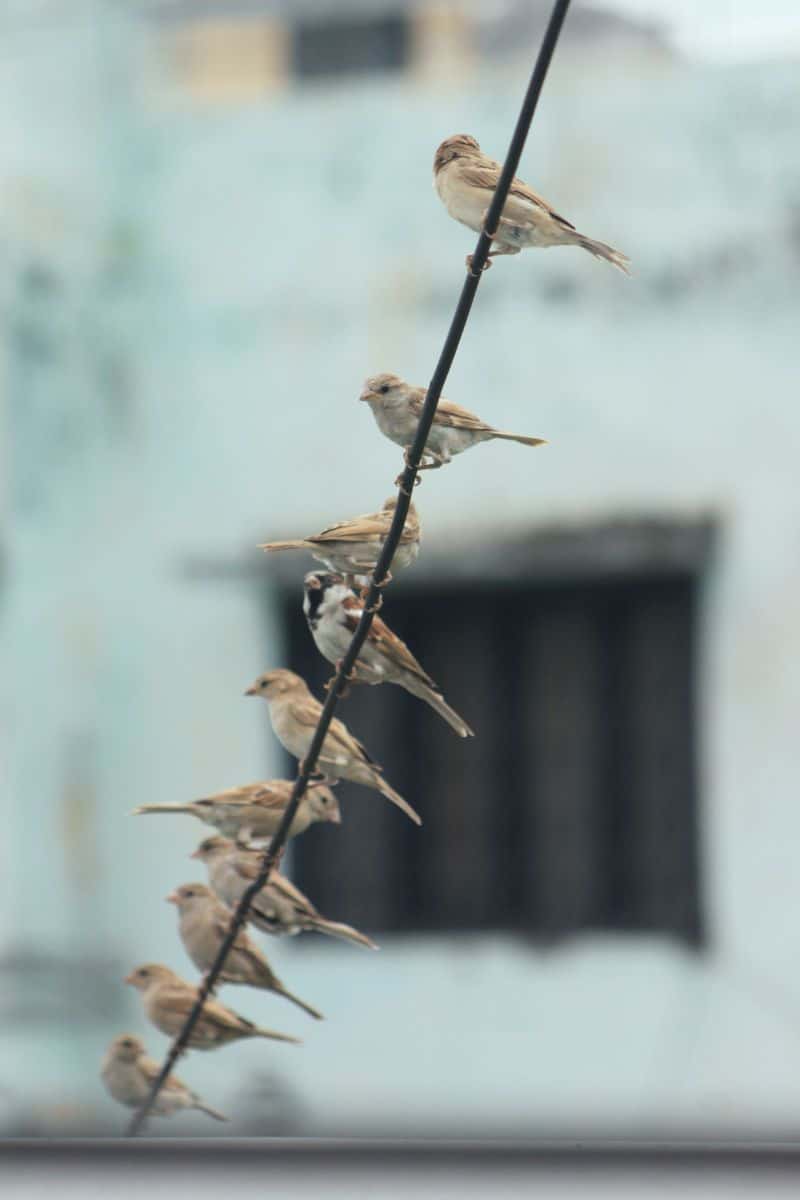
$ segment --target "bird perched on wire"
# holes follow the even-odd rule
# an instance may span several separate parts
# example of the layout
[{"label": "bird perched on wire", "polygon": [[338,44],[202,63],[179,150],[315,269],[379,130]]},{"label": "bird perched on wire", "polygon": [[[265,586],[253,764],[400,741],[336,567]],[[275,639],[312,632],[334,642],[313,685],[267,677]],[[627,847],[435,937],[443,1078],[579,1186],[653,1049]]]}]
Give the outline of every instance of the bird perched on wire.
[{"label": "bird perched on wire", "polygon": [[[112,1041],[103,1059],[100,1075],[106,1089],[114,1100],[130,1108],[139,1108],[145,1101],[155,1080],[160,1072],[160,1065],[147,1056],[142,1040],[131,1034],[121,1034]],[[206,1104],[179,1079],[171,1073],[163,1083],[151,1110],[155,1115],[168,1116],[180,1110],[196,1110],[204,1113],[219,1121],[227,1121],[227,1117]]]},{"label": "bird perched on wire", "polygon": [[[578,245],[597,257],[604,259],[626,274],[630,274],[628,256],[610,246],[583,235],[524,182],[514,177],[493,239],[489,257],[514,254],[525,248],[561,245]],[[475,231],[481,233],[501,172],[501,165],[484,154],[475,138],[463,133],[446,138],[436,150],[433,168],[435,189],[451,217]],[[471,255],[466,260],[471,267]]]},{"label": "bird perched on wire", "polygon": [[[171,1038],[175,1038],[181,1030],[197,999],[199,989],[189,984],[165,965],[148,963],[135,968],[124,980],[140,992],[146,1016],[156,1028]],[[187,1042],[189,1049],[210,1050],[238,1040],[256,1037],[290,1043],[299,1044],[299,1039],[259,1027],[209,996]]]},{"label": "bird perched on wire", "polygon": [[[156,813],[184,813],[192,815],[242,844],[271,838],[277,829],[291,794],[294,782],[286,780],[269,780],[233,788],[189,803],[160,803],[142,805],[133,810],[134,815]],[[342,823],[338,799],[327,785],[311,780],[301,799],[295,816],[289,828],[289,838],[301,834],[316,822]]]},{"label": "bird perched on wire", "polygon": [[[452,457],[482,442],[494,439],[510,441],[533,447],[545,444],[545,439],[500,431],[487,424],[470,411],[440,397],[426,444],[419,470],[438,468],[449,462]],[[409,385],[396,375],[383,373],[367,379],[359,399],[368,403],[379,428],[385,436],[408,451],[414,439],[426,396],[426,389]]]},{"label": "bird perched on wire", "polygon": [[[352,682],[375,685],[385,682],[395,683],[428,704],[462,737],[473,736],[473,732],[463,719],[446,703],[437,686],[423,669],[406,645],[379,617],[375,615],[351,677]],[[337,666],[345,654],[363,612],[364,604],[346,585],[341,575],[311,571],[305,576],[303,610],[316,645],[323,657]]]},{"label": "bird perched on wire", "polygon": [[[388,497],[378,512],[362,515],[333,525],[317,534],[301,539],[262,544],[259,548],[269,551],[305,550],[332,571],[344,573],[352,585],[355,581],[355,576],[369,574],[376,566],[381,549],[390,528],[396,507],[396,497]],[[420,524],[414,503],[411,503],[392,564],[397,571],[411,565],[418,555],[420,538]],[[386,578],[386,583],[391,579],[390,573]]]},{"label": "bird perched on wire", "polygon": [[[309,899],[275,868],[266,883],[256,895],[247,913],[246,921],[262,932],[275,936],[288,935],[293,936],[303,932],[314,932],[342,939],[375,951],[379,947],[365,935],[350,926],[324,918]],[[241,849],[230,840],[217,835],[204,840],[190,857],[200,861],[206,866],[211,887],[224,903],[233,908],[237,905],[246,889],[258,875],[262,857],[260,853]]]},{"label": "bird perched on wire", "polygon": [[[167,901],[176,905],[179,915],[179,934],[185,949],[196,967],[203,972],[209,971],[227,934],[233,912],[203,883],[191,883],[180,886],[167,896]],[[250,939],[245,930],[241,929],[229,950],[218,979],[220,983],[239,984],[271,991],[287,999],[315,1019],[323,1019],[320,1012],[288,991],[272,970],[264,954]]]},{"label": "bird perched on wire", "polygon": [[[259,696],[267,700],[273,731],[286,750],[302,761],[308,752],[322,708],[301,677],[286,669],[274,669],[260,676],[244,693],[248,696]],[[421,824],[421,818],[409,803],[387,783],[379,765],[373,762],[365,749],[339,719],[333,718],[324,739],[318,759],[318,767],[328,779],[346,779],[378,791],[398,807],[416,824]]]}]

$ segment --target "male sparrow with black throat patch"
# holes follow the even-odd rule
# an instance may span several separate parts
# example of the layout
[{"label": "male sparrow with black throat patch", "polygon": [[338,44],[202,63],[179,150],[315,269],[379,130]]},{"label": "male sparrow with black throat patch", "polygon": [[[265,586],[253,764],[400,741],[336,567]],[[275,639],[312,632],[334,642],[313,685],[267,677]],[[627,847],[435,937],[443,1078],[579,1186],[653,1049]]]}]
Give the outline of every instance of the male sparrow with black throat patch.
[{"label": "male sparrow with black throat patch", "polygon": [[[405,644],[379,617],[375,616],[351,677],[353,683],[378,684],[384,682],[395,683],[431,706],[451,727],[461,737],[473,736],[473,732],[463,719],[445,702],[437,686],[424,670]],[[330,662],[337,665],[345,654],[363,612],[363,602],[347,587],[341,575],[311,572],[305,576],[303,609],[312,635],[319,651]]]}]

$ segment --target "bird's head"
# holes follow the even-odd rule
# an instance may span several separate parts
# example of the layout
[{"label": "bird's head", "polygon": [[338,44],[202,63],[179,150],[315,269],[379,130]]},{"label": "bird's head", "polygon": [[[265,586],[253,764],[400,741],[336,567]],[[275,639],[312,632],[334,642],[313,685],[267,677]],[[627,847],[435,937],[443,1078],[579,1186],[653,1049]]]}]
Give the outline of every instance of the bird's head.
[{"label": "bird's head", "polygon": [[174,980],[178,978],[172,970],[161,964],[148,963],[135,968],[124,980],[124,982],[144,992],[156,984]]},{"label": "bird's head", "polygon": [[458,134],[445,139],[437,148],[434,159],[434,175],[438,173],[446,165],[457,158],[478,156],[481,152],[479,144],[476,139],[469,135],[463,134]]},{"label": "bird's head", "polygon": [[360,401],[368,402],[371,408],[386,408],[401,404],[407,398],[408,386],[399,376],[388,373],[383,373],[368,378],[365,382],[359,397]]},{"label": "bird's head", "polygon": [[252,685],[244,692],[245,696],[259,696],[268,700],[275,699],[291,691],[297,690],[299,686],[304,686],[302,680],[295,673],[283,668],[279,668],[264,673],[256,679]]},{"label": "bird's head", "polygon": [[220,835],[213,835],[204,839],[189,857],[208,864],[228,854],[234,845],[232,841]]},{"label": "bird's head", "polygon": [[175,904],[181,914],[203,907],[209,900],[214,900],[214,895],[208,887],[201,883],[191,883],[182,885],[173,890],[166,898],[167,902]]},{"label": "bird's head", "polygon": [[109,1056],[118,1062],[133,1063],[146,1051],[142,1042],[136,1035],[126,1033],[118,1036],[113,1040],[109,1048]]}]

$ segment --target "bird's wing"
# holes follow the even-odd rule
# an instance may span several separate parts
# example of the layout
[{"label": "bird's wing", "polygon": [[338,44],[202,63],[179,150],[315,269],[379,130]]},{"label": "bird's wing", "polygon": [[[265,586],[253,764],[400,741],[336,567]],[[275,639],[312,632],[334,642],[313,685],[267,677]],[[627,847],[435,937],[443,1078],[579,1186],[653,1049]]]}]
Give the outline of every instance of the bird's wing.
[{"label": "bird's wing", "polygon": [[[414,675],[427,685],[436,688],[434,681],[427,674],[406,645],[385,623],[380,617],[375,616],[367,636],[367,641],[399,668],[409,672]],[[360,619],[363,608],[356,596],[346,596],[342,602],[344,613],[344,626],[353,634]]]},{"label": "bird's wing", "polygon": [[358,516],[350,520],[338,523],[307,539],[308,542],[321,543],[348,541],[373,541],[382,540],[388,528],[388,521],[386,515],[382,513],[376,513]]},{"label": "bird's wing", "polygon": [[274,888],[302,911],[310,915],[317,915],[317,911],[313,905],[303,893],[284,875],[276,871],[271,877],[269,886]]},{"label": "bird's wing", "polygon": [[195,803],[208,806],[221,803],[233,808],[240,807],[245,807],[255,803],[279,806],[285,805],[285,796],[282,786],[288,781],[262,781],[254,783],[231,788],[203,798]]},{"label": "bird's wing", "polygon": [[[509,198],[502,213],[512,221],[525,215],[520,205],[513,205],[513,198],[516,197],[540,208],[556,221],[567,228],[574,229],[573,224],[555,211],[547,201],[521,180],[515,177],[512,181],[509,191]],[[493,192],[496,187],[501,169],[498,163],[488,159],[482,162],[464,160],[460,165],[460,179],[469,186]]]},{"label": "bird's wing", "polygon": [[[146,1056],[142,1056],[137,1061],[137,1066],[140,1070],[147,1084],[151,1085],[159,1075],[161,1068],[161,1064]],[[185,1085],[174,1074],[170,1074],[162,1085],[162,1089],[179,1091],[183,1092],[187,1090]]]},{"label": "bird's wing", "polygon": [[[440,398],[438,403],[434,420],[435,424],[447,427],[482,432],[493,432],[493,427],[488,425],[474,413],[450,401]],[[425,394],[413,397],[410,402],[410,409],[415,416],[419,417],[422,412]]]}]

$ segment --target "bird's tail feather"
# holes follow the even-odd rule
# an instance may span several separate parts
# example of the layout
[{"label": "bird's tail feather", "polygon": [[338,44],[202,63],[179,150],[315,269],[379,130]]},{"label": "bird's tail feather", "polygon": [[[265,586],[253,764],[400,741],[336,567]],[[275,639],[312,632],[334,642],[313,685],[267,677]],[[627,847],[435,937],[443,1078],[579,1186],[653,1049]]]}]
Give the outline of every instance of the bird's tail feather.
[{"label": "bird's tail feather", "polygon": [[137,815],[157,813],[186,813],[195,814],[195,809],[193,803],[155,803],[137,806],[130,815]]},{"label": "bird's tail feather", "polygon": [[496,431],[493,437],[503,440],[509,440],[521,444],[534,447],[548,443],[545,439],[521,435],[500,431]]},{"label": "bird's tail feather", "polygon": [[324,1019],[323,1015],[320,1011],[309,1005],[293,994],[280,984],[273,989],[304,1011],[310,1016],[318,1020]]},{"label": "bird's tail feather", "polygon": [[319,916],[312,922],[312,928],[318,932],[345,940],[372,950],[378,950],[379,946],[366,936],[348,925],[328,920]]},{"label": "bird's tail feather", "polygon": [[474,732],[455,710],[450,707],[439,693],[428,687],[413,688],[413,694],[424,701],[447,722],[457,735],[463,738],[474,736]]},{"label": "bird's tail feather", "polygon": [[630,260],[625,254],[602,242],[577,234],[577,243],[596,257],[606,260],[626,275],[631,276],[629,268]]},{"label": "bird's tail feather", "polygon": [[304,548],[304,542],[301,540],[289,540],[263,544],[259,544],[257,548],[267,551],[300,550]]},{"label": "bird's tail feather", "polygon": [[202,1112],[219,1121],[227,1122],[229,1118],[220,1112],[200,1101],[196,1101],[194,1105],[195,1109]]},{"label": "bird's tail feather", "polygon": [[403,811],[415,824],[422,825],[422,819],[413,807],[397,792],[388,783],[382,776],[376,774],[376,779],[375,784],[383,795]]},{"label": "bird's tail feather", "polygon": [[302,1044],[301,1040],[292,1036],[265,1029],[255,1025],[251,1031],[251,1035],[292,1044]]}]

